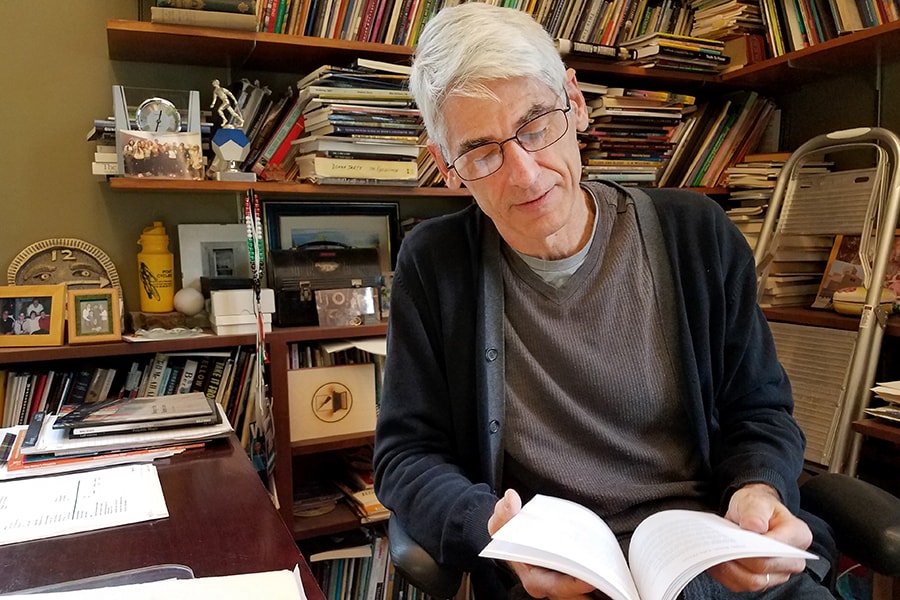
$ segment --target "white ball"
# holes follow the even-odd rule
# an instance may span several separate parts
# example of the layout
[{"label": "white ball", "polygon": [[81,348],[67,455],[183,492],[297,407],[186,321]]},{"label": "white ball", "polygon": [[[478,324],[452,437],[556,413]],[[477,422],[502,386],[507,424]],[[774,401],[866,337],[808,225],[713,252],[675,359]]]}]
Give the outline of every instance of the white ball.
[{"label": "white ball", "polygon": [[204,306],[204,298],[201,292],[192,287],[187,287],[179,290],[174,296],[174,307],[176,311],[187,316],[194,316],[203,310]]}]

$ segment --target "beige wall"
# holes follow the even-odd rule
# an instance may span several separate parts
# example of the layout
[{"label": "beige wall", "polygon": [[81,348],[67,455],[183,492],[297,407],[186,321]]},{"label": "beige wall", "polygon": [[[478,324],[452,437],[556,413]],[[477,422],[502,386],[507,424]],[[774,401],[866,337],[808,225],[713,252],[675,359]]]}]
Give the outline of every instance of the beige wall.
[{"label": "beige wall", "polygon": [[58,0],[3,0],[0,4],[0,65],[0,135],[3,213],[0,240],[0,279],[5,283],[8,263],[29,244],[52,237],[69,237],[85,240],[104,250],[118,267],[128,311],[138,306],[136,267],[137,241],[142,229],[156,219],[165,221],[170,237],[170,249],[177,255],[177,223],[234,222],[238,219],[237,198],[229,194],[177,195],[111,192],[103,179],[90,174],[95,144],[84,141],[94,119],[112,114],[111,86],[115,84],[182,89],[194,86],[207,101],[212,77],[230,80],[226,71],[135,63],[113,62],[108,59],[105,25],[107,18],[137,19],[137,0],[92,0],[81,2]]},{"label": "beige wall", "polygon": [[[107,18],[137,19],[137,0],[1,0],[0,5],[0,65],[0,135],[3,215],[0,239],[0,281],[13,257],[29,244],[51,237],[81,238],[102,248],[117,266],[124,290],[127,310],[136,308],[138,295],[135,265],[139,232],[157,218],[165,221],[171,238],[170,249],[177,255],[177,223],[236,222],[239,218],[239,198],[230,194],[160,194],[111,192],[103,180],[89,173],[95,145],[83,140],[94,119],[111,114],[111,88],[112,84],[179,89],[200,89],[202,106],[209,103],[211,79],[231,80],[226,70],[110,61],[107,54],[105,23]],[[783,100],[789,114],[787,141],[792,147],[811,136],[836,128],[875,124],[874,70],[784,92]],[[885,69],[885,102],[883,126],[900,131],[900,113],[891,98],[896,97],[900,85],[896,63]],[[274,74],[263,74],[263,82],[272,83],[279,79]],[[280,76],[282,83],[291,77]]]}]

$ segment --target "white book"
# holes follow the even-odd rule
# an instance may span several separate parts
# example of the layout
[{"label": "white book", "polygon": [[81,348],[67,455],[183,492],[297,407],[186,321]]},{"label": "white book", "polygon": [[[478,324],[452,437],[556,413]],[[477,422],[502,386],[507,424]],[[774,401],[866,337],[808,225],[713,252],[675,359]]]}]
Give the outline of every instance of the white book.
[{"label": "white book", "polygon": [[753,557],[784,557],[816,559],[815,555],[762,535],[742,529],[730,521],[711,513],[682,510],[663,511],[650,516],[637,527],[632,537],[627,561],[613,532],[595,513],[577,503],[538,494],[517,514],[494,534],[492,540],[481,553],[482,557],[526,563],[562,572],[588,583],[614,600],[674,600],[692,579],[710,567],[731,560]]}]

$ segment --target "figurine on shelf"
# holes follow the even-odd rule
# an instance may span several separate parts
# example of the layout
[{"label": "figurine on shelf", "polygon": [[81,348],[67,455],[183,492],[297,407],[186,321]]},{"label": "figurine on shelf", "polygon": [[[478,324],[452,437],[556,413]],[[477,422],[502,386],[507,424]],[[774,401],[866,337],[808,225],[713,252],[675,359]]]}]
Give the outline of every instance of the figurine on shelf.
[{"label": "figurine on shelf", "polygon": [[[232,92],[226,88],[221,87],[220,82],[217,78],[212,81],[213,89],[213,101],[209,108],[215,107],[216,103],[220,103],[217,112],[222,120],[221,127],[230,129],[243,127],[244,120],[236,99]],[[229,116],[225,116],[226,111]]]},{"label": "figurine on shelf", "polygon": [[222,124],[212,137],[212,146],[216,156],[209,171],[216,173],[211,177],[221,181],[245,181],[252,182],[256,181],[256,173],[248,173],[240,171],[238,164],[245,159],[249,151],[249,140],[241,128],[245,123],[236,99],[232,92],[221,86],[219,79],[214,79],[212,83],[213,87],[213,101],[210,107],[215,107],[219,103],[217,111],[222,120]]}]

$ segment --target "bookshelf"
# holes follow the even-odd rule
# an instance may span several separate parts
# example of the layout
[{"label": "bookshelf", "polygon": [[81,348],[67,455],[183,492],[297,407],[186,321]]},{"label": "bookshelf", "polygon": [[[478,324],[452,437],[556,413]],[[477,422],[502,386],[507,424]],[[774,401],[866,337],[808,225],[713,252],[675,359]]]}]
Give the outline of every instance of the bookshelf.
[{"label": "bookshelf", "polygon": [[[408,65],[413,51],[411,47],[331,39],[156,24],[110,18],[106,24],[109,59],[113,60],[199,66],[227,67],[231,72],[258,71],[305,73],[323,64],[345,64],[360,56]],[[865,67],[873,69],[883,61],[900,57],[900,21],[861,31],[724,74],[712,76],[618,65],[614,62],[571,55],[564,59],[586,81],[599,81],[611,85],[624,84],[688,91],[700,95],[739,89],[782,92],[806,82],[826,80]],[[294,459],[315,460],[316,455],[372,442],[372,435],[344,437],[292,445],[283,425],[278,429],[276,476],[281,513],[287,523],[292,523],[296,539],[306,539],[357,527],[359,522],[349,509],[297,521],[291,513]],[[470,199],[468,192],[436,188],[341,186],[317,186],[313,184],[257,182],[252,187],[262,194],[300,199],[314,197],[338,200],[377,196],[398,198],[400,202],[439,198],[461,203]],[[386,324],[345,330],[323,330],[316,328],[277,328],[268,337],[272,396],[275,400],[274,417],[278,425],[288,423],[287,388],[288,344],[292,342],[385,334]],[[168,181],[113,178],[109,187],[116,192],[190,193],[203,192],[243,192],[248,184],[237,182],[193,181]],[[857,320],[832,313],[799,308],[766,309],[769,319],[855,328]],[[888,335],[900,337],[900,317],[894,316],[888,327]],[[698,190],[713,196],[728,193],[722,188]]]}]

